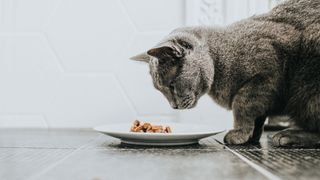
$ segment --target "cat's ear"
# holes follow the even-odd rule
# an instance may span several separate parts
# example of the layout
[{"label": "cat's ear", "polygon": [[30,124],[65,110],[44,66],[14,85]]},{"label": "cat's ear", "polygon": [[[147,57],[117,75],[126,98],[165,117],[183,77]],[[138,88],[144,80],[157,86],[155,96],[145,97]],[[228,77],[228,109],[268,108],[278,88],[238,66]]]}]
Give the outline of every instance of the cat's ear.
[{"label": "cat's ear", "polygon": [[150,60],[150,56],[146,53],[145,52],[140,54],[139,54],[130,58],[131,60],[140,61],[148,63]]},{"label": "cat's ear", "polygon": [[163,47],[158,47],[148,50],[147,53],[148,55],[158,58],[164,58],[169,56],[178,58],[182,57],[183,54],[177,51],[173,48],[168,46],[161,46]]}]

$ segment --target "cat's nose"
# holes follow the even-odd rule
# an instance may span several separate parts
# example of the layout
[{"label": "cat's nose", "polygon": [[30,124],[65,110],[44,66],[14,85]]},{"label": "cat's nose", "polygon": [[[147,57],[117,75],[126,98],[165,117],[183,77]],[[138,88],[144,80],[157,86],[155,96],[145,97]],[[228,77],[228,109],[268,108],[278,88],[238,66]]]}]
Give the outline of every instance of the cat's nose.
[{"label": "cat's nose", "polygon": [[173,109],[178,109],[178,105],[175,105],[177,104],[172,101],[169,101],[170,105]]}]

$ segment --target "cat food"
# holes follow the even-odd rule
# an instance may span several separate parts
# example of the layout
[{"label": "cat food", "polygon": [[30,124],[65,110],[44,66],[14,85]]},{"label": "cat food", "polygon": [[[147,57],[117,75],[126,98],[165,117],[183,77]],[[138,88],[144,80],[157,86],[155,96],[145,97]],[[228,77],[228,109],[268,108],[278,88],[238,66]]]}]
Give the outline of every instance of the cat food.
[{"label": "cat food", "polygon": [[140,121],[136,120],[133,123],[132,128],[131,126],[130,132],[134,132],[149,133],[172,133],[172,131],[170,127],[168,126],[164,127],[160,125],[150,125],[152,124],[145,122],[147,123],[141,123]]}]

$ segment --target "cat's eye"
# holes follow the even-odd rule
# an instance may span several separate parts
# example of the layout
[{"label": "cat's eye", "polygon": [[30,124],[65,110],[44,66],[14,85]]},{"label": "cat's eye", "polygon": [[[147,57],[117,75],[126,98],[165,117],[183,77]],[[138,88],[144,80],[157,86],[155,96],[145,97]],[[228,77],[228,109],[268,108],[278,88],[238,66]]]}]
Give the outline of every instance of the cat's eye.
[{"label": "cat's eye", "polygon": [[163,64],[167,61],[166,60],[162,58],[158,58],[158,59],[159,64]]},{"label": "cat's eye", "polygon": [[189,43],[185,41],[180,40],[179,43],[180,45],[187,49],[193,49],[193,46]]}]

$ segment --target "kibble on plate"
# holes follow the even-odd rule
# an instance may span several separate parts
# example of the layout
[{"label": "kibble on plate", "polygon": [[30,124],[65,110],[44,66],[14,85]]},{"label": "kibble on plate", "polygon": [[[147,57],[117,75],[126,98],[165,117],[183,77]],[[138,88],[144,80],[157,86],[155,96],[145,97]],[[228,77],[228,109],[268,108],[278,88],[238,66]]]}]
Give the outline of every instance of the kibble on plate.
[{"label": "kibble on plate", "polygon": [[136,120],[133,123],[132,128],[131,126],[130,132],[152,133],[172,133],[172,131],[170,127],[168,126],[164,127],[160,125],[150,125],[152,124],[145,122],[147,123],[141,123],[140,121]]}]

